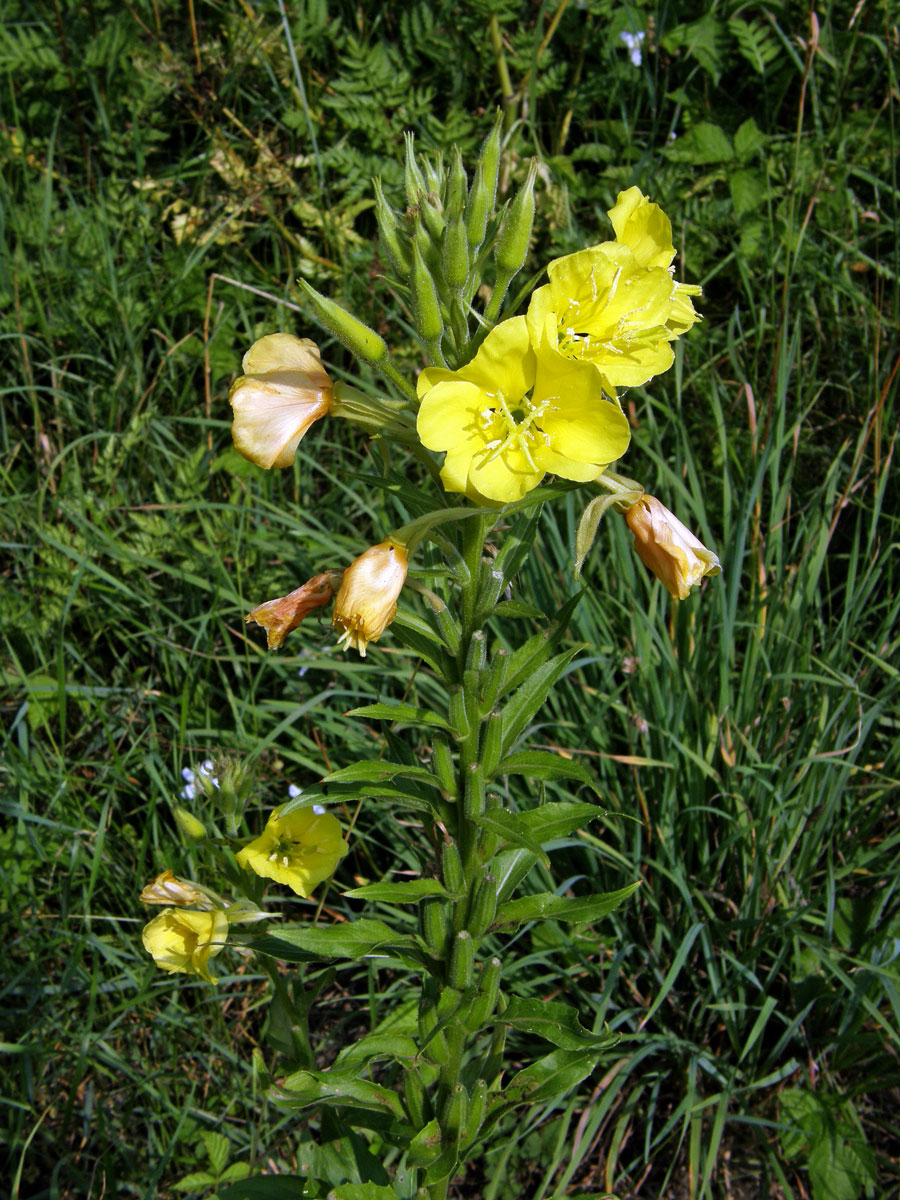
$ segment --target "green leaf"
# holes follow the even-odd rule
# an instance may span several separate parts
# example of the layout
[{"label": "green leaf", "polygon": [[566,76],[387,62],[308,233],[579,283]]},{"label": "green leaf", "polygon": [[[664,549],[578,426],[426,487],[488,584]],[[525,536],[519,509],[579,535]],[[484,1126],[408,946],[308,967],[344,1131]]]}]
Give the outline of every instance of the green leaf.
[{"label": "green leaf", "polygon": [[590,787],[599,794],[599,790],[592,775],[583,764],[566,758],[555,752],[535,749],[518,751],[505,757],[498,766],[496,775],[519,774],[532,778],[543,779],[567,779],[576,781]]},{"label": "green leaf", "polygon": [[503,1090],[499,1098],[505,1107],[513,1107],[522,1103],[537,1103],[547,1101],[572,1090],[594,1070],[600,1051],[570,1050],[559,1049],[532,1064],[514,1076]]},{"label": "green leaf", "polygon": [[541,665],[517,688],[503,708],[503,729],[502,742],[504,752],[516,742],[546,699],[567,666],[583,646],[577,645],[562,652]]},{"label": "green leaf", "polygon": [[564,637],[574,610],[584,594],[583,590],[569,598],[555,616],[551,624],[545,629],[535,634],[513,652],[510,657],[505,685],[500,694],[501,697],[512,691],[528,678],[551,654]]},{"label": "green leaf", "polygon": [[486,812],[476,819],[476,824],[497,834],[502,838],[504,843],[523,848],[531,852],[544,866],[549,867],[549,860],[538,841],[531,836],[521,819],[523,814],[512,813],[503,809],[493,809]]},{"label": "green leaf", "polygon": [[765,147],[767,139],[752,117],[744,121],[738,128],[734,136],[734,151],[741,163],[745,163],[755,156]]},{"label": "green leaf", "polygon": [[497,1022],[543,1038],[559,1048],[570,1050],[607,1047],[614,1044],[618,1040],[616,1035],[611,1033],[595,1034],[585,1029],[581,1024],[578,1012],[574,1007],[564,1003],[529,999],[513,998],[502,1013],[495,1018]]},{"label": "green leaf", "polygon": [[443,642],[426,622],[413,614],[398,612],[392,624],[392,633],[401,643],[421,658],[440,676],[447,676],[448,657]]},{"label": "green leaf", "polygon": [[354,785],[340,784],[332,785],[333,789],[326,798],[333,803],[340,799],[356,800],[362,796],[372,799],[385,800],[392,804],[433,815],[441,815],[439,809],[441,801],[433,792],[429,795],[423,795],[417,789],[417,785],[412,781],[408,787],[397,786],[389,783],[362,783]]},{"label": "green leaf", "polygon": [[719,126],[709,122],[701,122],[694,126],[682,137],[668,147],[666,153],[670,159],[697,165],[722,163],[732,161],[734,157],[734,152],[728,136]]},{"label": "green leaf", "polygon": [[391,927],[378,920],[360,919],[355,921],[327,926],[300,925],[295,927],[279,925],[277,935],[268,934],[248,941],[250,948],[277,958],[284,957],[283,950],[299,950],[303,956],[298,960],[338,958],[357,959],[369,956],[378,951],[385,955],[395,949],[416,955],[422,955],[418,940],[414,936],[397,934]]},{"label": "green leaf", "polygon": [[351,1067],[358,1068],[376,1059],[381,1060],[403,1061],[415,1058],[418,1051],[418,1043],[412,1037],[394,1032],[389,1033],[375,1033],[367,1035],[343,1049],[335,1060],[333,1070],[345,1070]]},{"label": "green leaf", "polygon": [[425,1167],[436,1161],[441,1152],[441,1135],[437,1120],[433,1119],[424,1126],[416,1135],[410,1145],[407,1157],[408,1164],[413,1167]]},{"label": "green leaf", "polygon": [[517,814],[527,834],[542,846],[548,842],[567,835],[590,821],[605,815],[605,810],[587,802],[567,801],[548,803],[540,807]]},{"label": "green leaf", "polygon": [[573,899],[558,896],[553,893],[544,893],[520,898],[502,905],[497,915],[495,926],[517,925],[530,921],[551,919],[568,923],[592,923],[609,914],[640,886],[640,880],[614,892]]},{"label": "green leaf", "polygon": [[228,1138],[223,1135],[212,1131],[202,1133],[203,1139],[212,1170],[217,1176],[221,1174],[227,1163],[231,1148],[231,1144]]},{"label": "green leaf", "polygon": [[504,600],[497,603],[494,607],[494,615],[520,619],[545,619],[546,613],[532,605],[527,604],[520,601]]},{"label": "green leaf", "polygon": [[459,1163],[458,1148],[454,1145],[446,1147],[437,1159],[427,1168],[424,1181],[427,1188],[445,1179],[455,1173]]},{"label": "green leaf", "polygon": [[428,710],[405,704],[394,704],[374,703],[347,711],[344,715],[348,717],[364,717],[370,720],[386,720],[407,724],[418,724],[452,733],[453,729],[445,718]]},{"label": "green leaf", "polygon": [[432,896],[449,896],[439,880],[421,878],[399,882],[385,881],[356,888],[342,893],[346,897],[357,899],[364,899],[376,902],[400,904],[419,903],[422,899]]},{"label": "green leaf", "polygon": [[404,1117],[403,1105],[396,1093],[375,1083],[330,1071],[325,1072],[302,1070],[288,1076],[280,1087],[272,1089],[276,1098],[292,1107],[301,1108],[319,1104],[333,1104],[354,1108],[362,1108],[399,1117]]},{"label": "green leaf", "polygon": [[391,1187],[370,1183],[346,1183],[336,1187],[327,1193],[327,1200],[397,1200],[397,1194]]},{"label": "green leaf", "polygon": [[293,1175],[271,1175],[267,1176],[257,1176],[232,1185],[223,1190],[219,1189],[218,1194],[221,1200],[295,1200],[302,1195],[307,1182],[306,1177]]},{"label": "green leaf", "polygon": [[200,1191],[210,1186],[214,1186],[217,1182],[217,1176],[207,1171],[191,1172],[173,1185],[177,1191]]},{"label": "green leaf", "polygon": [[690,56],[694,57],[703,69],[718,83],[722,67],[722,43],[724,36],[724,24],[710,12],[703,17],[694,22],[679,25],[670,30],[662,39],[662,45],[668,54],[674,54],[682,49]]},{"label": "green leaf", "polygon": [[384,761],[359,761],[335,771],[325,777],[322,783],[374,783],[387,781],[399,776],[417,781],[435,788],[440,786],[434,774],[425,767]]},{"label": "green leaf", "polygon": [[745,216],[759,208],[766,199],[768,191],[766,178],[760,171],[747,169],[740,169],[729,174],[729,188],[735,215],[739,217]]}]

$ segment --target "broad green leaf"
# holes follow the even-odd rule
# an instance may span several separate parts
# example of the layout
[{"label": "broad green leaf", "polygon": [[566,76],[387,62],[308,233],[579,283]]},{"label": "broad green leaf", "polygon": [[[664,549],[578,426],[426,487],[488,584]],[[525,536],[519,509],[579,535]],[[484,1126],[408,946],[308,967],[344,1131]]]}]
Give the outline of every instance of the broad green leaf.
[{"label": "broad green leaf", "polygon": [[739,126],[734,136],[734,151],[741,163],[746,163],[765,147],[767,139],[757,125],[754,119],[750,117]]},{"label": "broad green leaf", "polygon": [[564,836],[585,825],[590,821],[605,815],[605,810],[586,802],[568,801],[548,802],[540,807],[517,814],[523,827],[529,836],[541,845]]},{"label": "broad green leaf", "polygon": [[495,1018],[497,1022],[543,1038],[559,1048],[573,1050],[608,1047],[617,1041],[617,1036],[611,1033],[595,1034],[585,1029],[581,1024],[577,1009],[561,1002],[513,998],[502,1013]]},{"label": "broad green leaf", "polygon": [[370,720],[385,720],[407,724],[416,724],[439,729],[452,733],[453,729],[445,718],[428,710],[405,704],[394,704],[374,703],[347,711],[344,715],[348,717],[363,717]]},{"label": "broad green leaf", "polygon": [[301,1195],[308,1181],[305,1177],[293,1175],[266,1175],[247,1179],[223,1189],[218,1189],[219,1200],[295,1200]]},{"label": "broad green leaf", "polygon": [[337,958],[358,959],[368,956],[379,950],[386,955],[395,949],[416,956],[422,954],[417,938],[399,934],[383,922],[370,919],[359,919],[352,922],[323,926],[302,925],[294,926],[279,926],[277,936],[266,935],[248,942],[251,948],[276,958],[285,957],[280,949],[301,951],[301,960]]},{"label": "broad green leaf", "polygon": [[418,903],[423,899],[430,896],[448,896],[446,890],[438,879],[419,879],[405,881],[385,881],[356,888],[342,893],[345,897],[368,900],[378,902],[399,904]]},{"label": "broad green leaf", "polygon": [[413,1167],[425,1167],[436,1161],[441,1152],[441,1135],[437,1120],[433,1119],[424,1126],[415,1136],[410,1146],[407,1157],[408,1164]]},{"label": "broad green leaf", "polygon": [[428,1187],[445,1179],[455,1173],[459,1165],[458,1148],[454,1146],[447,1146],[440,1155],[426,1170],[424,1183]]},{"label": "broad green leaf", "polygon": [[348,1183],[339,1185],[328,1192],[326,1200],[397,1200],[397,1194],[391,1187],[366,1182],[368,1183]]},{"label": "broad green leaf", "polygon": [[742,217],[758,209],[766,199],[768,192],[766,178],[760,171],[744,168],[729,173],[729,186],[734,212],[737,217]]},{"label": "broad green leaf", "polygon": [[695,125],[683,136],[669,146],[666,151],[667,157],[674,160],[699,165],[722,163],[732,161],[735,155],[730,140],[725,132],[719,126],[709,122],[700,122]]},{"label": "broad green leaf", "polygon": [[288,1076],[280,1087],[273,1089],[276,1098],[298,1108],[319,1104],[333,1104],[388,1113],[397,1117],[404,1116],[403,1106],[397,1094],[375,1083],[330,1071],[325,1072],[302,1070]]},{"label": "broad green leaf", "polygon": [[503,809],[491,809],[475,820],[477,824],[499,835],[506,844],[523,848],[529,851],[546,866],[549,866],[549,860],[539,843],[529,832],[521,818],[522,814],[512,813]]},{"label": "broad green leaf", "polygon": [[401,1061],[414,1058],[418,1051],[418,1043],[411,1037],[394,1032],[390,1033],[375,1033],[367,1035],[343,1049],[338,1055],[333,1065],[334,1070],[346,1070],[352,1067],[360,1067],[375,1059]]},{"label": "broad green leaf", "polygon": [[511,774],[519,774],[536,779],[569,779],[587,785],[599,794],[599,790],[592,775],[582,763],[568,759],[552,751],[526,749],[506,756],[497,767],[496,775]]},{"label": "broad green leaf", "polygon": [[504,752],[514,745],[546,699],[567,666],[583,647],[576,645],[555,656],[537,668],[513,693],[503,708],[503,732],[502,739]]},{"label": "broad green leaf", "polygon": [[573,1050],[559,1049],[532,1064],[514,1076],[498,1097],[504,1107],[513,1107],[524,1102],[535,1103],[550,1100],[573,1089],[592,1072],[599,1057],[599,1051]]},{"label": "broad green leaf", "polygon": [[553,893],[544,893],[520,898],[502,905],[497,915],[495,926],[518,925],[529,921],[550,919],[570,923],[592,923],[607,915],[617,907],[641,885],[638,881],[614,892],[573,899],[558,896]]},{"label": "broad green leaf", "polygon": [[403,764],[385,761],[360,761],[337,770],[324,777],[322,783],[356,783],[381,782],[393,779],[398,775],[436,788],[440,786],[434,774],[426,768],[420,765]]}]

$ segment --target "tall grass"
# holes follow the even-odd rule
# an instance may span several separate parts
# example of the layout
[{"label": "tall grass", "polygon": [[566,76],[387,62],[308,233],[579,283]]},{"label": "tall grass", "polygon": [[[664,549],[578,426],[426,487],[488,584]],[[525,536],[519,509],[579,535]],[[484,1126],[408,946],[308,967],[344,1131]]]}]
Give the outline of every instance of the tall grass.
[{"label": "tall grass", "polygon": [[[638,898],[596,931],[544,926],[522,933],[511,969],[520,988],[545,999],[563,988],[596,1027],[607,1021],[621,1038],[587,1089],[505,1128],[460,1195],[547,1198],[613,1189],[620,1196],[828,1195],[812,1119],[823,1112],[833,1169],[861,1193],[875,1155],[878,1195],[896,1195],[897,904],[897,510],[891,485],[898,335],[898,238],[892,33],[887,5],[819,11],[817,43],[805,13],[790,5],[765,15],[728,5],[687,9],[565,10],[545,46],[552,11],[499,7],[513,87],[507,178],[536,150],[549,159],[534,263],[595,240],[616,190],[636,180],[663,202],[684,239],[687,276],[705,280],[705,316],[668,379],[628,398],[635,434],[627,468],[720,552],[724,574],[675,611],[632,554],[624,527],[608,516],[588,563],[569,636],[585,646],[527,737],[588,760],[602,782],[608,818],[558,846],[539,888],[609,890],[641,876]],[[231,11],[196,3],[193,25],[176,4],[59,6],[60,22],[21,0],[3,32],[3,402],[0,406],[3,858],[5,1139],[14,1196],[169,1195],[187,1173],[222,1162],[214,1131],[228,1138],[227,1159],[287,1170],[315,1153],[290,1118],[268,1107],[250,1052],[259,1043],[272,1060],[282,1032],[266,1016],[266,981],[249,959],[214,994],[158,975],[140,949],[137,889],[167,864],[190,876],[203,870],[203,850],[181,839],[171,815],[186,769],[221,750],[251,757],[263,808],[332,767],[380,749],[376,734],[341,713],[376,696],[429,694],[428,672],[389,635],[365,664],[349,664],[314,623],[279,655],[266,655],[241,618],[252,605],[348,558],[406,517],[401,494],[373,492],[352,479],[372,449],[326,430],[278,477],[257,471],[229,450],[226,388],[250,340],[277,327],[309,332],[289,306],[301,272],[383,328],[410,369],[421,361],[371,247],[368,176],[399,186],[393,142],[408,124],[425,145],[474,147],[500,97],[484,12],[473,5],[458,22],[449,4],[308,6]],[[342,972],[321,998],[314,1036],[325,1060],[349,1030],[402,1015],[403,982],[374,970]],[[542,516],[540,548],[522,570],[518,595],[552,614],[575,589],[569,567],[582,494]],[[345,877],[369,881],[405,862],[386,812],[359,811]],[[618,37],[632,22],[651,32],[641,70],[632,67]],[[349,364],[325,337],[322,350],[339,375]]]}]

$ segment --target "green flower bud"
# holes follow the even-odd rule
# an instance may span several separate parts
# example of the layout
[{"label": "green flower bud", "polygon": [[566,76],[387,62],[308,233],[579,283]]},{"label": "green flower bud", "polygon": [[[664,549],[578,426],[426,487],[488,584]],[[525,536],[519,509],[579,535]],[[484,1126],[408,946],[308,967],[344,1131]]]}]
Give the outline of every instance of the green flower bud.
[{"label": "green flower bud", "polygon": [[469,731],[469,719],[465,704],[465,697],[461,688],[455,686],[450,693],[448,708],[448,713],[451,725],[459,738],[465,738]]},{"label": "green flower bud", "polygon": [[443,153],[439,151],[434,161],[422,156],[421,163],[427,191],[439,198],[444,182]]},{"label": "green flower bud", "polygon": [[509,652],[500,646],[494,650],[481,695],[482,711],[490,711],[498,697],[506,677],[509,661]]},{"label": "green flower bud", "polygon": [[448,221],[454,221],[462,215],[467,189],[467,178],[459,146],[454,144],[452,164],[447,176],[445,187],[444,208]]},{"label": "green flower bud", "polygon": [[386,344],[380,336],[333,301],[323,296],[301,278],[298,282],[303,291],[309,304],[322,324],[339,338],[353,354],[367,362],[376,363],[386,358],[388,353]]},{"label": "green flower bud", "polygon": [[474,253],[482,245],[493,204],[493,189],[489,187],[485,179],[484,163],[478,162],[475,177],[469,192],[465,210],[466,231],[468,243]]},{"label": "green flower bud", "polygon": [[203,823],[186,809],[179,805],[173,805],[172,809],[174,818],[178,826],[185,835],[193,840],[201,840],[207,837],[207,830]]},{"label": "green flower bud", "polygon": [[405,146],[404,187],[408,206],[414,209],[420,202],[420,196],[426,192],[426,182],[416,161],[414,150],[414,135],[410,130],[404,134]]},{"label": "green flower bud", "polygon": [[409,255],[402,243],[400,227],[395,211],[386,203],[380,178],[376,177],[373,181],[379,239],[385,250],[395,271],[404,278],[408,276],[410,268]]},{"label": "green flower bud", "polygon": [[470,932],[463,930],[455,936],[451,952],[448,979],[451,986],[459,990],[467,988],[472,978],[474,967],[474,944]]},{"label": "green flower bud", "polygon": [[503,117],[502,111],[498,110],[494,125],[483,143],[479,158],[479,164],[483,167],[485,183],[489,190],[491,207],[495,200],[501,149]]},{"label": "green flower bud", "polygon": [[534,187],[537,170],[536,160],[532,159],[526,179],[516,196],[508,212],[496,247],[495,256],[498,272],[510,276],[516,274],[523,266],[527,257],[535,210]]},{"label": "green flower bud", "polygon": [[461,214],[445,227],[442,248],[442,272],[448,287],[458,292],[463,289],[468,279],[469,266],[468,242],[465,224]]},{"label": "green flower bud", "polygon": [[462,994],[460,990],[452,986],[441,989],[437,1003],[436,1012],[438,1022],[443,1025],[454,1015],[459,1007],[462,998]]},{"label": "green flower bud", "polygon": [[443,322],[434,282],[421,254],[418,244],[414,242],[411,283],[417,330],[420,337],[427,345],[437,343],[443,334]]}]

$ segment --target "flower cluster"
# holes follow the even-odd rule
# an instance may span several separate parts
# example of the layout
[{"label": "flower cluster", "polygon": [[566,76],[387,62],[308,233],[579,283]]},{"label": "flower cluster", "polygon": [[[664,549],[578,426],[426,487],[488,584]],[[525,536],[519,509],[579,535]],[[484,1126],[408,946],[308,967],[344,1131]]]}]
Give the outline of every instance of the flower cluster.
[{"label": "flower cluster", "polygon": [[661,209],[634,187],[620,194],[609,214],[617,238],[549,263],[547,284],[533,292],[526,316],[506,319],[490,331],[472,361],[457,371],[431,367],[420,373],[418,429],[422,443],[431,450],[447,452],[440,476],[446,491],[461,492],[476,501],[509,502],[519,499],[549,472],[583,483],[594,479],[627,449],[630,438],[629,424],[618,402],[617,389],[642,385],[673,364],[672,342],[699,319],[690,299],[701,289],[674,281],[671,225]]}]

